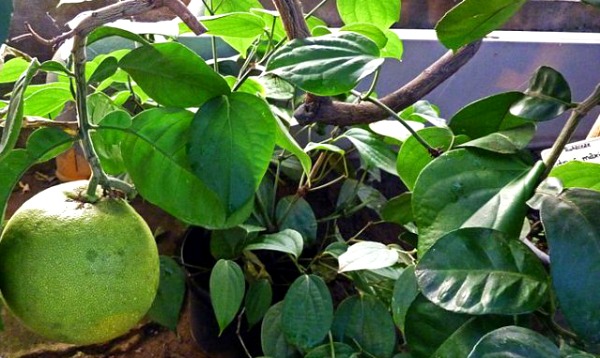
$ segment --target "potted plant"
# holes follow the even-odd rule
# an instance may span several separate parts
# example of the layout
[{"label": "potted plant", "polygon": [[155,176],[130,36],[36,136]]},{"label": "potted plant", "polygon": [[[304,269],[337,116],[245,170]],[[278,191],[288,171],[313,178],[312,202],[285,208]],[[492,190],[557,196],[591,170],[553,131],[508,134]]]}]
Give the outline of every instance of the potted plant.
[{"label": "potted plant", "polygon": [[[81,141],[92,170],[91,186],[137,193],[189,225],[202,228],[202,238],[187,237],[204,243],[205,261],[180,263],[205,277],[219,333],[231,327],[244,355],[255,356],[252,343],[269,357],[404,357],[480,357],[488,354],[553,357],[598,354],[600,320],[598,303],[590,297],[600,276],[597,265],[600,228],[593,217],[600,204],[596,178],[597,164],[574,162],[553,168],[581,118],[600,102],[600,87],[581,102],[573,101],[567,81],[554,68],[542,67],[532,75],[528,90],[502,93],[473,102],[444,122],[435,106],[420,99],[464,65],[477,51],[480,39],[514,15],[525,2],[464,0],[449,11],[436,26],[439,41],[451,50],[414,81],[381,99],[373,91],[384,58],[401,58],[401,41],[389,28],[399,17],[400,1],[337,1],[344,27],[337,32],[309,13],[303,15],[297,1],[275,0],[277,12],[264,10],[257,1],[206,2],[207,15],[196,21],[178,1],[162,1],[186,22],[180,29],[212,35],[213,61],[206,61],[173,37],[162,40],[103,25],[124,14],[134,15],[156,7],[158,3],[133,0],[88,13],[72,31],[53,41],[74,37],[73,68],[53,62],[10,60],[4,66],[26,66],[17,80],[7,110],[0,157],[0,167],[7,169],[0,197],[6,198],[22,172],[40,158],[47,159],[75,140]],[[79,125],[76,135],[65,134],[59,122],[47,122],[22,150],[12,146],[22,124],[23,98],[39,89],[28,84],[38,71],[58,72],[62,78],[54,88],[74,83]],[[537,161],[526,150],[538,123],[570,111],[570,118],[547,158]],[[164,275],[151,316],[172,326],[183,295],[169,291],[169,275]],[[86,62],[84,47],[111,35],[137,42],[137,48],[115,51]],[[391,175],[408,190],[388,199],[375,186],[381,175]],[[235,67],[219,58],[217,37],[239,52]],[[368,231],[384,223],[393,224],[399,231],[380,240],[367,240]],[[241,325],[260,327],[260,338],[246,339]],[[373,87],[361,93],[355,89],[359,82],[372,74]],[[163,273],[174,269],[173,260],[163,259]],[[225,70],[236,69],[233,76],[222,75]],[[18,150],[28,155],[15,160]]]}]

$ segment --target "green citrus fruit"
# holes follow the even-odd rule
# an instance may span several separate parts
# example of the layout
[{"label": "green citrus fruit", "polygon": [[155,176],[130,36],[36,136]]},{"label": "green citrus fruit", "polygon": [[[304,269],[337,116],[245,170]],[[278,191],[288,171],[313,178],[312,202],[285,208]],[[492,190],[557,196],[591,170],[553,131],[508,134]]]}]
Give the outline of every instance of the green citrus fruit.
[{"label": "green citrus fruit", "polygon": [[114,198],[104,198],[93,204],[83,202],[77,199],[86,189],[87,181],[77,181],[54,186],[39,193],[22,205],[8,221],[0,240],[0,291],[7,307],[22,323],[33,331],[52,340],[80,344],[88,344],[104,342],[124,334],[139,322],[150,308],[157,290],[159,278],[159,261],[157,249],[152,233],[145,222],[125,200]]}]

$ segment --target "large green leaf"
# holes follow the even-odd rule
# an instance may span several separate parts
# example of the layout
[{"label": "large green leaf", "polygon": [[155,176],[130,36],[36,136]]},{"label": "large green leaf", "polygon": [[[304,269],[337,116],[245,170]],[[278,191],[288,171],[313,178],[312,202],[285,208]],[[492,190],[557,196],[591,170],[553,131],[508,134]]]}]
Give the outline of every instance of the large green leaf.
[{"label": "large green leaf", "polygon": [[160,278],[158,290],[153,303],[147,314],[150,319],[168,328],[172,331],[176,331],[179,320],[179,315],[184,299],[186,288],[185,282],[186,278],[185,273],[176,261],[169,257],[160,255]]},{"label": "large green leaf", "polygon": [[464,228],[452,232],[440,238],[420,260],[415,271],[421,292],[431,301],[449,311],[472,314],[501,314],[510,315],[531,312],[547,301],[548,277],[539,260],[522,242],[499,231],[486,228]]},{"label": "large green leaf", "polygon": [[[417,178],[424,167],[431,162],[434,158],[430,152],[412,135],[403,143],[399,150],[396,165],[397,172],[403,182],[409,190],[413,190]],[[452,145],[454,138],[453,134],[449,129],[441,127],[432,127],[419,130],[418,135],[433,148],[442,151],[447,151]]]},{"label": "large green leaf", "polygon": [[305,350],[315,347],[321,343],[326,336],[330,329],[333,321],[333,305],[331,295],[324,281],[320,277],[313,275],[303,275],[295,280],[288,290],[283,303],[282,316],[282,328],[287,341]]},{"label": "large green leaf", "polygon": [[310,244],[316,241],[317,235],[317,223],[315,215],[309,203],[303,198],[295,196],[288,196],[280,199],[276,208],[276,218],[280,230],[293,229],[301,234],[305,244]]},{"label": "large green leaf", "polygon": [[559,302],[561,311],[575,332],[589,342],[595,344],[600,343],[600,301],[589,297],[593,292],[597,292],[598,283],[600,279],[600,222],[598,218],[598,211],[600,207],[600,192],[583,189],[569,189],[557,196],[544,195],[541,207],[541,217],[550,249],[552,283]]},{"label": "large green leaf", "polygon": [[0,44],[5,42],[8,36],[9,26],[11,22],[11,17],[13,9],[12,1],[8,0],[9,1],[4,1],[0,2]]},{"label": "large green leaf", "polygon": [[506,326],[493,331],[485,335],[477,344],[469,354],[467,358],[487,358],[498,357],[531,358],[557,358],[561,356],[558,347],[549,339],[536,332],[526,328],[515,326]]},{"label": "large green leaf", "polygon": [[30,63],[24,59],[19,57],[15,57],[5,62],[0,67],[0,83],[11,83],[16,81],[27,69],[30,65]]},{"label": "large green leaf", "polygon": [[3,223],[6,207],[9,198],[16,184],[29,167],[41,161],[47,160],[57,155],[72,145],[74,138],[59,129],[47,127],[37,130],[30,135],[25,149],[15,149],[8,151],[5,155],[0,158],[0,199],[0,227]]},{"label": "large green leaf", "polygon": [[136,116],[131,127],[125,128],[118,126],[100,126],[97,131],[118,131],[125,134],[125,139],[121,148],[123,160],[128,173],[140,193],[146,200],[159,206],[163,209],[186,223],[215,228],[226,226],[225,208],[215,193],[202,182],[191,172],[186,153],[186,145],[193,114],[185,110],[160,108],[145,111]]},{"label": "large green leaf", "polygon": [[356,344],[363,351],[372,356],[384,358],[391,357],[394,351],[396,344],[396,337],[394,324],[390,313],[384,304],[376,297],[369,295],[363,295],[359,296],[353,296],[346,299],[340,304],[336,311],[332,328],[332,332],[335,339],[350,344]]},{"label": "large green leaf", "polygon": [[445,14],[435,27],[438,38],[447,48],[455,50],[467,44],[480,39],[501,26],[513,16],[526,2],[526,0],[464,0],[457,5]]},{"label": "large green leaf", "polygon": [[382,30],[386,30],[392,25],[399,20],[401,10],[400,1],[396,0],[365,1],[357,0],[337,0],[336,3],[339,14],[345,24],[364,23],[372,24],[378,27]]},{"label": "large green leaf", "polygon": [[40,66],[40,63],[34,58],[30,63],[25,72],[20,75],[13,88],[11,99],[7,111],[6,118],[0,141],[0,159],[4,158],[15,146],[19,137],[23,120],[24,95],[27,87],[37,73]]},{"label": "large green leaf", "polygon": [[263,235],[254,240],[243,248],[246,250],[269,250],[287,253],[297,258],[299,257],[303,249],[303,242],[302,235],[297,231],[290,229],[286,229],[276,233]]},{"label": "large green leaf", "polygon": [[195,115],[190,128],[190,141],[188,147],[188,154],[191,167],[195,175],[217,194],[226,207],[227,215],[231,215],[248,206],[247,203],[252,200],[270,161],[275,144],[276,133],[275,120],[266,102],[258,97],[243,92],[237,92],[224,96],[220,96],[206,102]]},{"label": "large green leaf", "polygon": [[530,80],[529,87],[525,92],[526,96],[511,106],[510,111],[513,115],[529,119],[535,121],[544,121],[552,119],[558,116],[571,107],[571,91],[569,86],[562,74],[549,67],[541,66]]},{"label": "large green leaf", "polygon": [[158,103],[165,106],[184,107],[198,107],[210,99],[220,95],[224,95],[230,92],[227,82],[190,49],[176,42],[168,42],[142,46],[125,55],[119,62],[119,66],[128,73],[144,91]]},{"label": "large green leaf", "polygon": [[273,295],[271,285],[269,281],[265,279],[261,279],[251,284],[246,294],[245,301],[245,312],[248,323],[250,327],[259,322],[268,310],[271,305]]},{"label": "large green leaf", "polygon": [[386,34],[380,29],[376,26],[370,23],[355,23],[346,25],[339,29],[342,31],[354,32],[360,34],[370,39],[377,44],[380,49],[383,49],[387,44],[388,40]]},{"label": "large green leaf", "polygon": [[350,128],[342,137],[347,138],[355,146],[359,153],[364,167],[368,170],[378,168],[387,172],[393,175],[397,175],[395,162],[397,161],[394,153],[390,147],[384,142],[382,138],[366,130],[359,128]]},{"label": "large green leaf", "polygon": [[352,32],[345,32],[312,38],[296,39],[283,46],[273,54],[267,65],[267,71],[280,77],[308,92],[326,96],[331,96],[347,92],[354,88],[360,80],[377,70],[383,62],[378,46],[368,38]]},{"label": "large green leaf", "polygon": [[50,87],[41,89],[24,98],[24,110],[23,114],[27,116],[33,116],[52,117],[53,114],[63,108],[66,102],[73,100],[72,91],[66,86],[64,87]]},{"label": "large green leaf", "polygon": [[263,33],[265,30],[266,25],[262,17],[251,13],[243,12],[237,12],[235,13],[231,13],[205,17],[200,18],[200,22],[208,29],[207,34],[217,36],[225,36],[239,38],[255,38]]},{"label": "large green leaf", "polygon": [[400,331],[404,333],[405,329],[406,315],[409,308],[412,303],[419,294],[417,282],[415,274],[415,266],[408,266],[402,273],[395,283],[394,288],[391,306],[394,322]]},{"label": "large green leaf", "polygon": [[471,103],[459,110],[451,119],[449,125],[453,132],[457,135],[466,135],[471,139],[475,139],[489,135],[496,132],[520,126],[528,122],[511,114],[510,109],[515,102],[523,98],[524,94],[520,92],[506,92],[484,98]]},{"label": "large green leaf", "polygon": [[[507,218],[515,218],[522,214],[519,210],[527,210],[520,198],[527,197],[522,182],[532,184],[527,174],[531,168],[517,156],[505,156],[484,151],[469,149],[456,149],[448,152],[437,158],[422,171],[416,182],[412,200],[413,214],[419,230],[419,254],[423,255],[436,240],[447,233],[459,228],[478,212],[477,217],[486,219],[487,225],[504,224]],[[510,193],[522,193],[518,199],[504,196],[502,191],[507,185]],[[497,209],[507,210],[501,216]],[[516,227],[520,229],[523,216]],[[480,210],[486,204],[486,211]],[[507,226],[516,230],[512,225]]]},{"label": "large green leaf", "polygon": [[500,131],[492,133],[486,136],[469,141],[460,145],[462,147],[469,147],[478,148],[502,154],[512,154],[517,153],[524,149],[534,137],[536,129],[535,123],[527,123],[521,126]]},{"label": "large green leaf", "polygon": [[288,343],[282,331],[282,311],[284,302],[281,301],[269,308],[264,317],[261,328],[261,346],[264,354],[269,357],[286,358],[297,358],[301,356],[292,344]]},{"label": "large green leaf", "polygon": [[244,297],[245,285],[244,274],[238,264],[233,261],[220,259],[215,265],[212,270],[209,284],[211,301],[214,311],[221,333],[233,320],[236,316]]},{"label": "large green leaf", "polygon": [[559,178],[564,188],[582,188],[600,191],[600,164],[586,162],[572,161],[553,168],[549,175],[551,177]]}]

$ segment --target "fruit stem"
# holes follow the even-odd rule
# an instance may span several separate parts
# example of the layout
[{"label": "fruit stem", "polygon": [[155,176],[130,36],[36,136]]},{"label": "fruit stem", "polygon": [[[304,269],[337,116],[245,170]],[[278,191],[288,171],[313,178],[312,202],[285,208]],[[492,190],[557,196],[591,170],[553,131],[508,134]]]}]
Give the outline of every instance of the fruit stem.
[{"label": "fruit stem", "polygon": [[92,174],[88,186],[85,199],[89,202],[95,202],[99,199],[97,195],[97,186],[100,185],[105,192],[115,189],[122,191],[129,197],[135,196],[135,191],[133,187],[127,183],[118,179],[108,177],[106,173],[102,170],[101,164],[92,142],[91,134],[97,126],[90,124],[87,111],[87,82],[85,76],[86,54],[85,56],[86,39],[86,35],[80,34],[75,34],[72,53],[73,53],[76,94],[76,99],[77,117],[83,153],[91,168]]}]

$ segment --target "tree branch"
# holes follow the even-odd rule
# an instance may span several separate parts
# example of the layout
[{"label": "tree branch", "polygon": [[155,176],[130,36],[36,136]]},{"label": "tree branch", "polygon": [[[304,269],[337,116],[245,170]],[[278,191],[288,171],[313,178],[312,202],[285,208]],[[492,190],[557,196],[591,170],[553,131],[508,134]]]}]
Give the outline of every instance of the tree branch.
[{"label": "tree branch", "polygon": [[273,0],[273,2],[282,19],[285,31],[289,40],[296,39],[301,39],[311,36],[310,31],[306,22],[300,5],[297,0]]},{"label": "tree branch", "polygon": [[[413,104],[429,93],[454,74],[474,56],[480,47],[481,41],[479,41],[468,45],[454,52],[450,51],[444,55],[404,86],[381,99],[383,104],[397,112]],[[296,110],[294,116],[300,124],[304,125],[316,122],[341,126],[347,126],[370,123],[387,118],[389,113],[370,102],[353,103],[335,102],[328,98],[324,100],[307,101]]]}]

